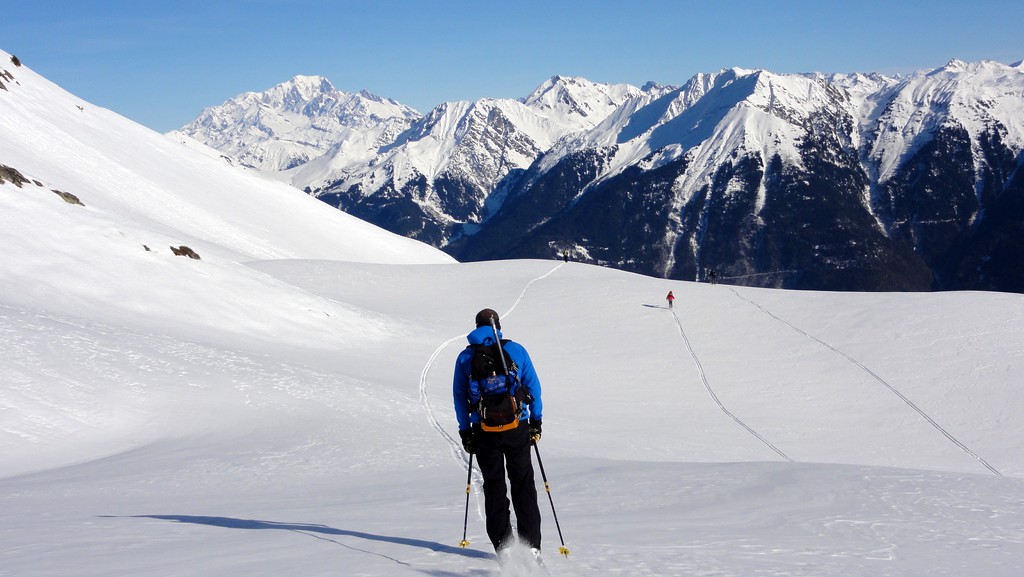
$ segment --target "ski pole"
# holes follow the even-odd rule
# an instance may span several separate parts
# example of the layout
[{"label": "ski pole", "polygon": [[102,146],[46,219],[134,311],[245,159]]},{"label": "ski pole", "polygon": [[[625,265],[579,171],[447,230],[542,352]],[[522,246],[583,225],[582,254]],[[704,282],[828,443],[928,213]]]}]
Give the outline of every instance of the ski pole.
[{"label": "ski pole", "polygon": [[471,489],[472,471],[473,453],[469,453],[469,461],[466,490],[466,503],[464,521],[464,529],[463,538],[459,545],[463,548],[467,547],[470,543],[466,538],[468,523],[468,514]]},{"label": "ski pole", "polygon": [[549,485],[546,476],[545,470],[542,462],[537,443],[533,443],[533,445],[537,458],[542,477],[552,510],[553,515],[561,544],[558,552],[564,556],[568,557],[570,551],[565,545],[555,509]]}]

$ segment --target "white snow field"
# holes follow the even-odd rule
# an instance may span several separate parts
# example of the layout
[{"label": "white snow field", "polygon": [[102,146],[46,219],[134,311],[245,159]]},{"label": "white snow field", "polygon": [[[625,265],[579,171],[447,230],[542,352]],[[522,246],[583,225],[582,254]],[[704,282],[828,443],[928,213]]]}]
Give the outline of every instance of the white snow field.
[{"label": "white snow field", "polygon": [[[505,334],[529,348],[544,386],[544,436],[539,446],[551,492],[540,489],[546,568],[532,573],[559,576],[1018,576],[1024,573],[1024,296],[992,293],[880,294],[793,292],[667,281],[582,264],[532,260],[458,264],[433,249],[369,226],[279,183],[267,182],[78,100],[0,54],[0,65],[15,77],[0,94],[0,161],[31,180],[0,184],[0,573],[1,577],[170,576],[508,576],[530,572],[498,566],[484,533],[479,477],[472,477],[466,549],[461,548],[467,472],[451,406],[451,367],[479,308],[500,311]],[[195,248],[200,261],[173,255],[167,246]],[[550,494],[569,555],[561,557]],[[51,189],[74,193],[85,206],[67,203]],[[673,311],[662,300],[669,289],[678,296]]]}]

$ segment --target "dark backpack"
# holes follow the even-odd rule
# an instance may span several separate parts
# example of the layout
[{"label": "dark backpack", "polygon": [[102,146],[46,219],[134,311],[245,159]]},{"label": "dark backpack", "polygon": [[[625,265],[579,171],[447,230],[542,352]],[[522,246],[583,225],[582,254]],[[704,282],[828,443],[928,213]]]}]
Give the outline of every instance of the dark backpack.
[{"label": "dark backpack", "polygon": [[[519,383],[518,367],[503,347],[509,341],[503,338],[500,349],[497,344],[485,345],[470,345],[466,347],[473,350],[469,388],[469,399],[479,412],[481,427],[486,432],[499,432],[516,428],[523,413],[523,405],[530,402],[526,388]],[[502,363],[502,353],[504,353],[504,363]]]}]

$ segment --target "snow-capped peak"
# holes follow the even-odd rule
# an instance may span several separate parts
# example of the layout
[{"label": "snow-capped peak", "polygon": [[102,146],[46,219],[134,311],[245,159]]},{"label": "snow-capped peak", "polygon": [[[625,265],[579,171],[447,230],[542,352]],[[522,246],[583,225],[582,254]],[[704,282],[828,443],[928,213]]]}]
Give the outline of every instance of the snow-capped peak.
[{"label": "snow-capped peak", "polygon": [[578,77],[568,77],[556,75],[544,82],[521,102],[539,113],[550,116],[557,122],[579,129],[593,128],[628,99],[640,96],[643,92],[637,87],[627,84],[600,84]]},{"label": "snow-capped peak", "polygon": [[354,93],[338,91],[329,80],[320,76],[297,76],[263,92],[248,92],[231,99],[219,106],[207,108],[196,120],[181,129],[182,133],[238,159],[239,163],[270,172],[291,169],[339,148],[344,149],[346,158],[363,158],[378,146],[383,135],[385,141],[394,137],[420,116],[418,112],[393,100],[374,95],[365,90]]},{"label": "snow-capped peak", "polygon": [[870,154],[880,163],[879,178],[884,181],[899,168],[902,162],[930,140],[930,135],[944,124],[950,123],[964,128],[972,142],[978,142],[982,134],[990,131],[1005,132],[1004,140],[1012,149],[1024,148],[1024,102],[1020,97],[1019,87],[1024,85],[1024,68],[992,61],[966,62],[954,59],[944,66],[926,73],[915,74],[902,80],[879,117],[878,138]]},{"label": "snow-capped peak", "polygon": [[939,69],[942,70],[962,70],[968,67],[968,63],[962,60],[955,58],[948,60],[946,65]]},{"label": "snow-capped peak", "polygon": [[957,59],[952,59],[947,64],[928,73],[927,76],[937,76],[952,77],[981,74],[988,72],[993,72],[997,73],[1013,67],[993,60],[983,60],[975,62],[968,62]]},{"label": "snow-capped peak", "polygon": [[326,96],[333,97],[344,96],[344,94],[337,91],[331,82],[322,76],[304,76],[300,75],[261,94],[255,95],[261,97],[262,101],[269,104],[279,101],[286,108],[299,113],[305,105],[318,98]]}]

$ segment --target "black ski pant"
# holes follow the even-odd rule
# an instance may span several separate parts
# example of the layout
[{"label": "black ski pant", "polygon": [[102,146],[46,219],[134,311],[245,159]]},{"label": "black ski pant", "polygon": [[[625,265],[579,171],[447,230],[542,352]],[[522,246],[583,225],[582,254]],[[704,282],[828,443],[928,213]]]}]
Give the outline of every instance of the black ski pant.
[{"label": "black ski pant", "polygon": [[[497,551],[507,545],[513,534],[510,516],[510,503],[508,495],[511,495],[511,505],[515,512],[519,539],[532,547],[541,548],[541,521],[532,462],[529,428],[525,422],[521,422],[515,429],[501,432],[483,432],[478,425],[474,426],[474,450],[483,478],[483,488],[485,503],[486,527],[489,538]],[[506,470],[511,492],[506,484]]]}]

